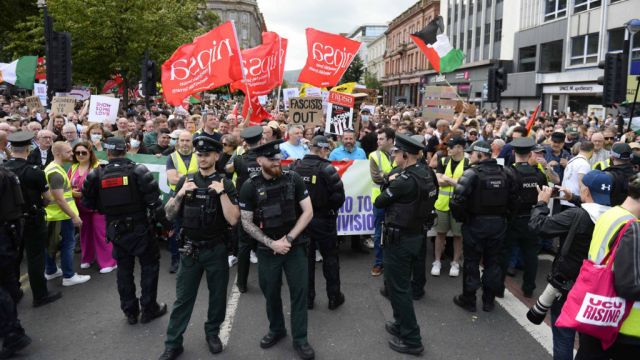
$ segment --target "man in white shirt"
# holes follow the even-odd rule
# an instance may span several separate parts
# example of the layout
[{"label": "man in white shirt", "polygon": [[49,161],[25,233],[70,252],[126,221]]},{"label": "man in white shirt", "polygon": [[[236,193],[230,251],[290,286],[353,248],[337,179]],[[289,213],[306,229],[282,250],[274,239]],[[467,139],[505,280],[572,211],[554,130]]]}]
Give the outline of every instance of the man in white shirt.
[{"label": "man in white shirt", "polygon": [[[576,195],[580,193],[580,184],[584,175],[591,170],[591,166],[588,160],[593,156],[594,144],[589,141],[580,142],[580,150],[579,154],[569,160],[564,172],[564,175],[562,183],[562,187],[569,189],[572,193]],[[574,205],[562,199],[561,204],[565,206],[573,207]]]}]

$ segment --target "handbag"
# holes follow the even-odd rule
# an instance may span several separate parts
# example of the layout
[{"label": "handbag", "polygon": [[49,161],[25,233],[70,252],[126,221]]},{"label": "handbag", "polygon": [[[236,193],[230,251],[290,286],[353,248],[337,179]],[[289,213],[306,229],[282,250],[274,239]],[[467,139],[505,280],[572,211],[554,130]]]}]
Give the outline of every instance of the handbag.
[{"label": "handbag", "polygon": [[633,302],[617,296],[614,285],[614,274],[612,268],[619,242],[627,228],[636,220],[634,219],[627,222],[619,232],[613,245],[599,265],[588,259],[583,260],[583,264],[575,283],[569,293],[560,315],[555,324],[558,327],[575,329],[577,332],[591,336],[601,340],[603,349],[608,349],[615,341],[623,322],[631,311]]}]

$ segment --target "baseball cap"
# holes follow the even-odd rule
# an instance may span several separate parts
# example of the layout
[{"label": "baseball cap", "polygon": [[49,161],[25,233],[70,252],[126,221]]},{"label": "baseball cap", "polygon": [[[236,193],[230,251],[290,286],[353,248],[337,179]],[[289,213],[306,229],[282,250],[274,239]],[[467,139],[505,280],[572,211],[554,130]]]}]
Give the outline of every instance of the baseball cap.
[{"label": "baseball cap", "polygon": [[592,197],[595,202],[601,205],[610,206],[610,198],[612,185],[613,181],[611,176],[604,172],[599,170],[591,170],[582,178],[582,182],[589,190]]},{"label": "baseball cap", "polygon": [[612,146],[611,151],[611,157],[622,160],[630,160],[631,156],[632,150],[629,144],[623,143],[617,143]]},{"label": "baseball cap", "polygon": [[112,150],[125,151],[127,150],[126,145],[124,138],[120,137],[113,136],[106,139],[103,145],[104,148],[108,150]]},{"label": "baseball cap", "polygon": [[451,138],[447,141],[446,145],[451,148],[457,145],[466,146],[466,140],[462,137],[457,136]]},{"label": "baseball cap", "polygon": [[312,147],[325,148],[330,149],[331,146],[329,141],[328,138],[322,135],[318,135],[313,138],[311,143]]}]

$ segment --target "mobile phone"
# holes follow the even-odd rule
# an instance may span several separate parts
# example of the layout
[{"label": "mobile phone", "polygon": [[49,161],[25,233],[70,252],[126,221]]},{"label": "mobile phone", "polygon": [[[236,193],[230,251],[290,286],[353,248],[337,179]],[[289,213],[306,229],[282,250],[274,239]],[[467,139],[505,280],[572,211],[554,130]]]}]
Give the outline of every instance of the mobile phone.
[{"label": "mobile phone", "polygon": [[560,187],[556,185],[555,184],[552,190],[551,196],[552,198],[556,198],[559,197],[560,193]]}]

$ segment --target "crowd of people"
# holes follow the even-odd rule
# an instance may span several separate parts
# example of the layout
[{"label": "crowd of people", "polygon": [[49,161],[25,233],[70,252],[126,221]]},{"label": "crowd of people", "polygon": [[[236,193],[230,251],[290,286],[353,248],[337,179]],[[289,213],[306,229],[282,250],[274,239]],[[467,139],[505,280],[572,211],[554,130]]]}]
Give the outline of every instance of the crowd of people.
[{"label": "crowd of people", "polygon": [[[434,172],[433,187],[438,189],[434,205],[432,227],[425,230],[422,238],[434,235],[434,262],[431,265],[431,276],[440,276],[447,258],[446,241],[452,241],[451,261],[448,263],[448,276],[458,277],[462,271],[464,293],[453,300],[467,311],[476,311],[475,289],[491,290],[491,297],[483,295],[483,311],[493,310],[493,297],[503,297],[505,277],[523,270],[522,296],[530,298],[540,284],[536,284],[539,251],[556,255],[549,283],[564,294],[546,303],[555,324],[568,290],[566,283],[576,279],[583,258],[591,258],[590,241],[599,230],[599,219],[613,209],[621,213],[617,215],[639,217],[640,134],[619,131],[615,117],[610,115],[602,119],[588,113],[540,112],[529,130],[526,126],[530,112],[507,109],[501,111],[479,110],[475,116],[459,113],[454,120],[424,119],[418,107],[377,105],[372,114],[368,107],[354,112],[355,129],[348,129],[342,135],[325,134],[323,128],[288,124],[288,112],[275,108],[276,101],[269,101],[265,108],[273,115],[259,124],[251,124],[234,112],[235,100],[208,98],[188,109],[153,102],[148,108],[143,101],[131,102],[114,124],[89,123],[84,102],[77,102],[76,110],[67,114],[47,114],[28,110],[25,99],[0,97],[0,160],[45,173],[33,196],[33,209],[47,211],[28,220],[36,225],[25,231],[17,267],[2,281],[17,282],[21,259],[25,247],[35,306],[41,306],[62,297],[59,292],[47,292],[46,281],[61,277],[63,286],[81,284],[91,279],[74,271],[73,255],[79,237],[80,269],[87,269],[95,265],[105,274],[123,265],[114,258],[108,219],[96,207],[87,207],[86,191],[83,191],[87,176],[99,165],[97,153],[113,149],[112,139],[123,139],[125,153],[166,157],[166,173],[172,199],[185,187],[185,178],[198,172],[199,161],[196,139],[208,138],[222,146],[215,160],[215,171],[236,184],[237,192],[226,209],[236,204],[236,195],[242,200],[241,185],[250,175],[242,173],[238,158],[265,144],[278,144],[279,158],[294,161],[311,155],[331,161],[368,160],[372,182],[371,201],[374,205],[375,232],[371,236],[351,236],[351,249],[364,253],[373,248],[372,277],[385,274],[385,251],[383,240],[386,196],[375,202],[398,176],[394,170],[408,157],[394,156],[400,148],[414,161],[421,161]],[[484,254],[485,274],[480,285],[479,269],[481,255],[468,249],[472,218],[463,219],[465,172],[483,161],[494,161],[505,169],[520,169],[520,166],[536,170],[528,174],[514,170],[515,182],[530,184],[529,198],[520,198],[521,205],[510,209],[506,233],[495,236],[494,252]],[[243,220],[229,221],[227,259],[229,268],[239,263],[238,290],[247,291],[246,279],[250,262],[273,261],[264,255],[259,256],[259,244],[244,241]],[[597,341],[587,335],[580,335],[580,349],[589,349],[591,355],[579,350],[578,359],[600,358],[592,354],[601,352],[606,356],[623,356],[640,348],[640,318],[633,312],[617,343],[611,350],[598,349]],[[318,260],[329,264],[323,271],[327,281],[330,308],[337,309],[345,300],[339,288],[339,277],[332,272],[337,266],[337,254],[323,248],[319,241],[313,241],[308,257],[310,268]],[[171,258],[169,273],[179,272],[181,260],[180,229],[185,227],[180,216],[171,217],[172,225],[161,234],[167,238]],[[575,332],[553,326],[554,359],[572,359]],[[639,261],[637,226],[630,228],[636,235],[620,245],[627,249],[626,255],[616,261]],[[4,337],[7,351],[17,350],[25,336],[17,322],[15,335]],[[420,347],[418,337],[406,337],[394,350],[410,353]],[[152,302],[147,321],[166,313],[166,306]],[[408,137],[421,144],[419,160],[413,159],[411,143],[403,147],[402,140]],[[137,322],[139,309],[122,305],[130,323]],[[425,294],[424,284],[412,284],[412,297],[419,300]],[[176,350],[182,336],[173,329],[170,345]],[[394,301],[393,281],[380,291]],[[396,336],[407,324],[390,324],[388,331]],[[304,359],[310,352],[302,341],[297,349]],[[307,294],[307,308],[312,309],[316,292]],[[637,282],[628,300],[639,300]],[[281,334],[273,333],[267,342],[270,347]],[[10,295],[17,302],[23,296],[19,289]],[[248,173],[261,170],[257,163],[248,166]],[[425,265],[414,271],[414,277],[425,271]],[[338,285],[329,292],[329,282]],[[26,239],[39,238],[36,245]],[[571,246],[565,246],[565,240],[571,238]],[[594,261],[603,259],[597,251]],[[498,285],[488,286],[489,279]],[[637,269],[629,270],[639,277]],[[231,190],[215,190],[220,194]],[[59,268],[55,256],[59,252]]]}]

